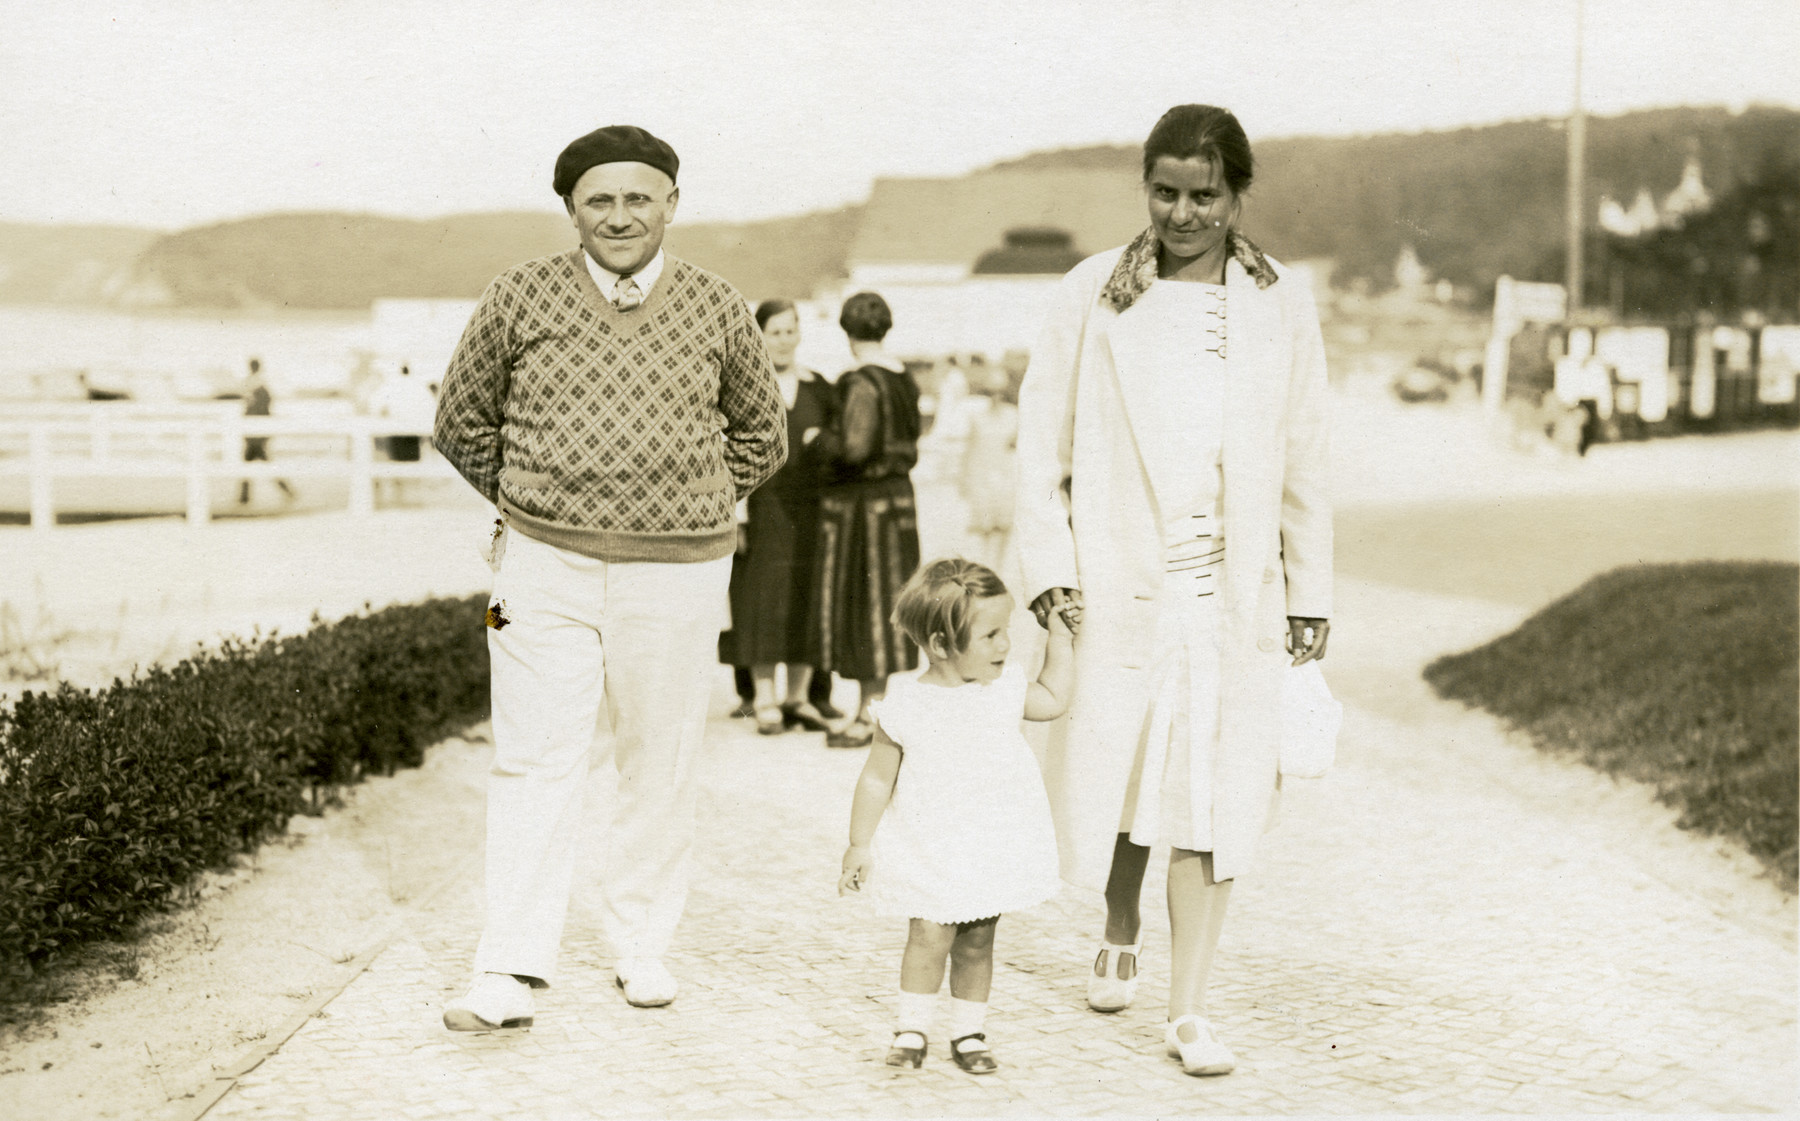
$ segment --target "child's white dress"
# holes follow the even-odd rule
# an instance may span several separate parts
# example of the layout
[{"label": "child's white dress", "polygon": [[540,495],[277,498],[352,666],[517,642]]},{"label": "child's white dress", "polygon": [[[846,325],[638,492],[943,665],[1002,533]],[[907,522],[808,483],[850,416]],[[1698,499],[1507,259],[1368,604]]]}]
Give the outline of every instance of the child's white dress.
[{"label": "child's white dress", "polygon": [[1054,828],[1039,766],[1020,727],[1029,681],[1017,665],[1008,665],[996,682],[945,687],[904,676],[891,677],[886,697],[870,706],[883,731],[903,749],[893,797],[873,837],[870,893],[879,914],[951,924],[979,920],[1044,902],[1059,890],[1059,872]]}]

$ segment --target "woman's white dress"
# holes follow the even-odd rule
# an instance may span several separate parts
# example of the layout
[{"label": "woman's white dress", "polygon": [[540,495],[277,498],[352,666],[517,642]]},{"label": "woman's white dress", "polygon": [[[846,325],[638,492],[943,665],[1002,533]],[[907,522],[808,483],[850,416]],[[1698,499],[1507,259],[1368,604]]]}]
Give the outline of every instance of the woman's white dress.
[{"label": "woman's white dress", "polygon": [[1150,707],[1142,726],[1119,829],[1135,843],[1210,852],[1214,765],[1219,747],[1220,639],[1218,586],[1224,555],[1221,461],[1225,378],[1226,286],[1159,279],[1148,288],[1127,314],[1142,319],[1128,338],[1114,337],[1114,357],[1120,378],[1133,380],[1167,405],[1135,434],[1161,517],[1165,548],[1165,576],[1156,606],[1155,651],[1148,666]]},{"label": "woman's white dress", "polygon": [[998,680],[988,684],[936,685],[909,675],[891,677],[886,697],[870,706],[883,731],[900,746],[903,754],[892,799],[872,839],[870,896],[880,914],[951,924],[979,920],[1034,905],[1055,896],[1060,882],[1053,822],[1039,767],[1020,729],[1029,681],[1018,665],[1008,665]]}]

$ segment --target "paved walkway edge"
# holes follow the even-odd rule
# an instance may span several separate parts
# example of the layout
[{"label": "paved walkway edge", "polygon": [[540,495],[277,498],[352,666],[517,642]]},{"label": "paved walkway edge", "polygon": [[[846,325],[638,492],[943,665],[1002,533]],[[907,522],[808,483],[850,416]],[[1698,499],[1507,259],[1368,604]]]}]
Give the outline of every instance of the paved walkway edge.
[{"label": "paved walkway edge", "polygon": [[229,1067],[215,1072],[214,1078],[188,1099],[184,1099],[165,1115],[166,1121],[199,1121],[237,1085],[238,1080],[255,1069],[276,1052],[306,1024],[341,995],[406,929],[414,911],[427,909],[452,886],[467,878],[480,861],[482,852],[478,849],[435,883],[408,912],[395,916],[379,934],[352,960],[339,981],[323,990],[303,1009],[249,1048]]}]

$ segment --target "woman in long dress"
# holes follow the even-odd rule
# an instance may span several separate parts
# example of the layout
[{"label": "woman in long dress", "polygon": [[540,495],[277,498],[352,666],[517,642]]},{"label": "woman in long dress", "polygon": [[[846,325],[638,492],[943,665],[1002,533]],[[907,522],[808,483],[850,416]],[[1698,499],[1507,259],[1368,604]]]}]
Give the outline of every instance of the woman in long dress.
[{"label": "woman in long dress", "polygon": [[1071,714],[1049,744],[1045,762],[1065,879],[1106,892],[1107,924],[1089,982],[1090,1006],[1112,1012],[1131,1002],[1141,955],[1138,900],[1151,845],[1169,845],[1170,987],[1166,1041],[1190,1074],[1225,1074],[1236,1061],[1206,1018],[1205,991],[1233,880],[1247,870],[1278,790],[1279,698],[1284,667],[1324,656],[1330,615],[1332,522],[1326,494],[1327,384],[1322,340],[1311,290],[1238,232],[1253,167],[1248,140],[1231,112],[1186,104],[1164,114],[1145,143],[1143,167],[1150,226],[1132,242],[1081,262],[1063,280],[1021,389],[1015,536],[1028,597],[1039,616],[1070,599],[1084,607]]},{"label": "woman in long dress", "polygon": [[917,385],[905,366],[887,353],[882,342],[893,324],[890,308],[877,293],[861,292],[847,299],[839,315],[857,365],[838,380],[838,420],[818,437],[830,481],[821,496],[815,623],[820,645],[820,667],[859,682],[860,698],[856,715],[827,735],[829,747],[861,747],[873,741],[873,721],[869,706],[884,695],[888,676],[918,666],[918,650],[891,618],[898,594],[920,562],[914,493],[909,474],[918,457],[917,445],[922,426]]},{"label": "woman in long dress", "polygon": [[[780,470],[747,498],[740,548],[734,559],[729,591],[732,627],[720,636],[720,661],[748,669],[752,687],[751,704],[760,734],[775,734],[794,723],[823,730],[825,718],[808,699],[819,645],[810,624],[822,465],[817,446],[818,435],[832,424],[836,393],[822,377],[795,361],[800,336],[797,312],[791,301],[778,299],[761,302],[754,313],[772,360],[787,415],[789,458]],[[785,703],[776,695],[777,666],[786,665]]]}]

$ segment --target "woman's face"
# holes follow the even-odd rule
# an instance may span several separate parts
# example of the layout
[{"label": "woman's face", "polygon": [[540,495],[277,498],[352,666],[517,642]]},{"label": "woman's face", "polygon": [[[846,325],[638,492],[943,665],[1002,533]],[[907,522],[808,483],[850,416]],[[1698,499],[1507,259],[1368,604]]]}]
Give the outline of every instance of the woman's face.
[{"label": "woman's face", "polygon": [[774,364],[781,369],[792,365],[800,338],[797,313],[791,309],[771,316],[762,329],[766,347]]},{"label": "woman's face", "polygon": [[1237,198],[1226,183],[1219,162],[1196,156],[1184,159],[1165,156],[1159,157],[1146,181],[1149,215],[1153,226],[1168,255],[1183,259],[1197,258],[1221,245],[1237,218]]}]

